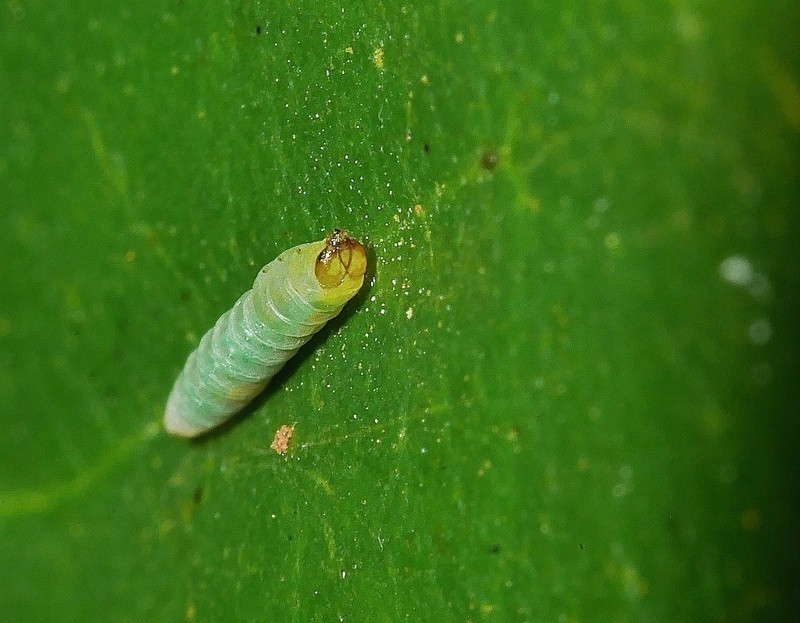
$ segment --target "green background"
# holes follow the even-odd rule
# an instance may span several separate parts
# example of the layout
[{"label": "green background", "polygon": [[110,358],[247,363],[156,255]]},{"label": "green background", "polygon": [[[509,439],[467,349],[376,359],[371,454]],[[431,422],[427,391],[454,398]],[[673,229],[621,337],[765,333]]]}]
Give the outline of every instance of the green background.
[{"label": "green background", "polygon": [[[800,11],[796,2],[578,2],[298,3],[87,0],[75,3],[11,0],[0,11],[0,618],[11,621],[499,621],[568,623],[582,621],[784,621],[798,618],[798,519],[796,415],[798,404],[798,172],[800,165]],[[290,246],[322,238],[333,226],[346,227],[371,246],[372,270],[366,289],[275,380],[270,389],[233,424],[197,443],[168,438],[159,427],[165,398],[187,355],[207,328],[250,286],[259,267]],[[280,424],[296,425],[290,452],[282,458],[268,447]],[[752,273],[739,285],[723,278],[722,261],[736,255]]]}]

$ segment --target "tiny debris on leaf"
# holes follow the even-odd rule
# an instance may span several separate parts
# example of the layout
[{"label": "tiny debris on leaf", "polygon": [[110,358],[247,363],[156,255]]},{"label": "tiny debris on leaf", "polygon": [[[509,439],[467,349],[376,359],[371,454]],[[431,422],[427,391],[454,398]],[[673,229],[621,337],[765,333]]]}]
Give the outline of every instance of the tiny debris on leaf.
[{"label": "tiny debris on leaf", "polygon": [[294,426],[282,425],[275,434],[274,438],[270,447],[278,453],[282,455],[286,453],[294,431]]}]

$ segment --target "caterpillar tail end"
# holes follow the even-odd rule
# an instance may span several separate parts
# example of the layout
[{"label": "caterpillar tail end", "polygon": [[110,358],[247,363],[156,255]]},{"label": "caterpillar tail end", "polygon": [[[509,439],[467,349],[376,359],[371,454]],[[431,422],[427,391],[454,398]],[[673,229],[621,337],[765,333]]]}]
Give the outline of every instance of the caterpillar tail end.
[{"label": "caterpillar tail end", "polygon": [[181,402],[174,388],[169,397],[165,408],[164,421],[164,427],[169,434],[177,437],[186,438],[193,438],[198,436],[207,430],[207,427],[199,427],[188,422],[181,414],[182,413]]}]

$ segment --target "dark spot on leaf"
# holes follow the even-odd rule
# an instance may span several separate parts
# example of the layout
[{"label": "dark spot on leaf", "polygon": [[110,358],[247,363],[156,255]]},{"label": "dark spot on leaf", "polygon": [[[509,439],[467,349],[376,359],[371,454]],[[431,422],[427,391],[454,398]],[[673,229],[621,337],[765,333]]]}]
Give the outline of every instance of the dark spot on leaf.
[{"label": "dark spot on leaf", "polygon": [[493,149],[485,149],[481,157],[481,166],[486,170],[490,171],[495,169],[499,161],[499,155],[497,151]]},{"label": "dark spot on leaf", "polygon": [[179,296],[181,301],[183,302],[187,302],[190,298],[191,296],[189,291],[185,289],[183,289],[182,291],[181,289]]},{"label": "dark spot on leaf", "polygon": [[585,546],[586,547],[584,543],[579,543],[579,547],[581,550],[585,550]]},{"label": "dark spot on leaf", "polygon": [[425,153],[429,153],[431,149],[431,148],[430,144],[426,141],[423,146],[424,151]]},{"label": "dark spot on leaf", "polygon": [[255,31],[256,35],[260,35],[262,33],[262,29],[261,25],[256,25]]},{"label": "dark spot on leaf", "polygon": [[500,545],[498,544],[492,544],[490,548],[490,552],[492,555],[496,555],[500,553],[501,549]]},{"label": "dark spot on leaf", "polygon": [[203,495],[203,491],[202,487],[199,486],[194,490],[193,495],[193,501],[195,504],[199,504],[202,500]]}]

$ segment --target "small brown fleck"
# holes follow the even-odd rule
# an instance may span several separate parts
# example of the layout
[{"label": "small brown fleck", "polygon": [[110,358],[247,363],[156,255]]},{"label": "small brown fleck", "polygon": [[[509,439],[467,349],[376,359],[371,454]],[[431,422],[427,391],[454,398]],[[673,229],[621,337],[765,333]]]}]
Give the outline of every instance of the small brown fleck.
[{"label": "small brown fleck", "polygon": [[294,426],[282,425],[275,434],[273,441],[270,448],[276,451],[277,453],[282,455],[286,453],[294,431]]},{"label": "small brown fleck", "polygon": [[497,151],[493,149],[485,149],[481,157],[481,166],[486,170],[490,171],[495,169],[499,161],[499,155]]}]

